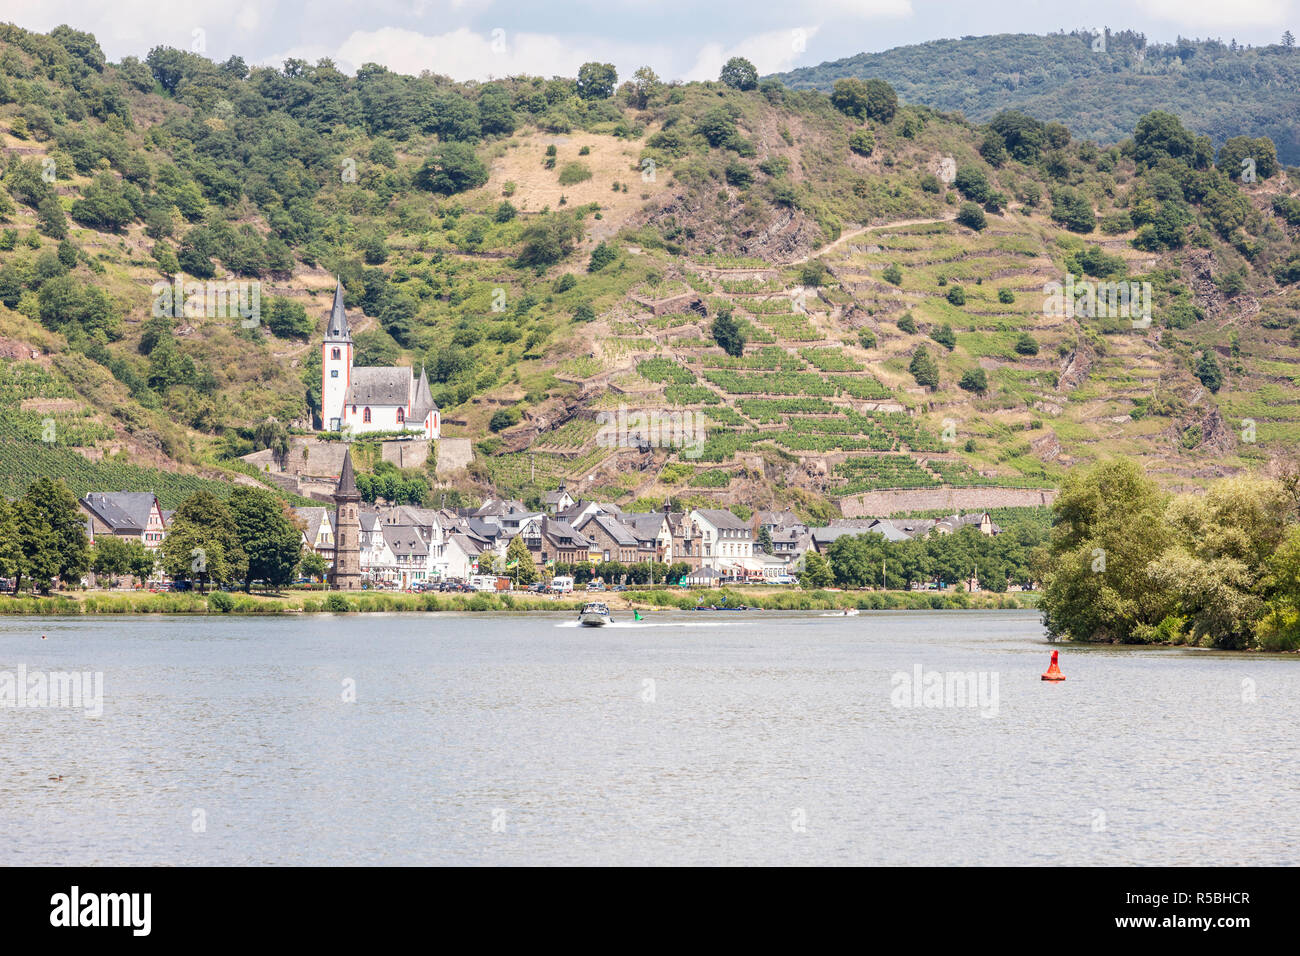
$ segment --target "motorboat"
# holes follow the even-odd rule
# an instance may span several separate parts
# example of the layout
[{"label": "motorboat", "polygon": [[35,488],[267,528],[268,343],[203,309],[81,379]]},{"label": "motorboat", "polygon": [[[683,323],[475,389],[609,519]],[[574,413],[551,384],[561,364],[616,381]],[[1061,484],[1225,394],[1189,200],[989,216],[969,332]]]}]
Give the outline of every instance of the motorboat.
[{"label": "motorboat", "polygon": [[589,602],[584,605],[579,613],[579,623],[584,626],[598,627],[612,624],[609,608],[604,602]]}]

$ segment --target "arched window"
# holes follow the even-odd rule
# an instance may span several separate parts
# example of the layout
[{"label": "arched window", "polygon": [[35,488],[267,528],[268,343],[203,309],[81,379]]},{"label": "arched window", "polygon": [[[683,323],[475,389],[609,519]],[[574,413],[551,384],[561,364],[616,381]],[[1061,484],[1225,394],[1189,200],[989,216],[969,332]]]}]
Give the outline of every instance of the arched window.
[{"label": "arched window", "polygon": [[371,410],[368,406],[364,408],[363,415],[363,423],[371,423]]},{"label": "arched window", "polygon": [[332,360],[339,360],[341,357],[341,353],[340,349],[336,347],[332,349],[332,354],[331,356]]},{"label": "arched window", "polygon": [[396,413],[396,419],[398,423],[405,423],[405,410],[399,406]]}]

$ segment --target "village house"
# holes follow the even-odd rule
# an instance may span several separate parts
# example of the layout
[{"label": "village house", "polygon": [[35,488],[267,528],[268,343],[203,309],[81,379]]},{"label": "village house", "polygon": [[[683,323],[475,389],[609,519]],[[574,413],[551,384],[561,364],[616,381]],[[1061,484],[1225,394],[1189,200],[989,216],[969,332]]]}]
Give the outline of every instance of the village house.
[{"label": "village house", "polygon": [[592,546],[586,536],[572,528],[568,523],[543,515],[531,518],[522,525],[519,534],[539,568],[553,562],[573,564],[588,563]]},{"label": "village house", "polygon": [[78,501],[78,506],[86,518],[86,533],[92,545],[98,537],[112,536],[127,540],[136,540],[152,551],[161,547],[166,531],[167,521],[156,496],[150,492],[93,492]]},{"label": "village house", "polygon": [[636,513],[623,511],[618,517],[620,523],[630,531],[637,540],[637,562],[668,562],[672,560],[672,535],[666,516],[663,512]]},{"label": "village house", "polygon": [[703,565],[720,568],[739,563],[739,559],[753,557],[753,532],[751,526],[737,517],[729,511],[721,509],[696,509],[691,512],[691,519],[700,530],[702,542],[701,561]]},{"label": "village house", "polygon": [[302,543],[304,549],[311,550],[332,564],[334,557],[334,533],[331,509],[321,506],[303,506],[290,509],[294,516],[303,524]]},{"label": "village house", "polygon": [[593,560],[631,564],[639,560],[637,537],[613,515],[595,514],[587,517],[577,526],[577,530],[587,537],[590,543]]},{"label": "village house", "polygon": [[670,534],[670,563],[684,563],[692,570],[699,567],[702,559],[702,552],[703,537],[698,527],[691,519],[689,514],[682,512],[668,512],[666,516]]},{"label": "village house", "polygon": [[568,494],[563,483],[556,491],[547,492],[543,500],[544,507],[547,513],[556,516],[573,506],[575,500]]}]

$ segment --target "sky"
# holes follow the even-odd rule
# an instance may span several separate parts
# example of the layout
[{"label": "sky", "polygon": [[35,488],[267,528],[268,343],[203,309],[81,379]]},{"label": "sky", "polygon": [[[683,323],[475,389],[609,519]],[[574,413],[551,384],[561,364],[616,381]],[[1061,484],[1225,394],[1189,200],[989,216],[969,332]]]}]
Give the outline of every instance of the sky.
[{"label": "sky", "polygon": [[219,62],[236,53],[252,65],[280,65],[288,56],[314,61],[327,56],[348,73],[371,61],[404,73],[434,72],[465,81],[521,74],[574,76],[582,62],[614,62],[622,79],[646,64],[664,79],[713,79],[730,56],[746,56],[765,74],[929,40],[1001,33],[1046,33],[1064,29],[1136,29],[1154,43],[1188,35],[1256,45],[1276,42],[1287,28],[1300,36],[1300,0],[1093,0],[1087,3],[1013,0],[645,0],[170,0],[0,0],[0,20],[44,33],[61,22],[95,34],[110,60],[145,55],[155,44],[195,50]]}]

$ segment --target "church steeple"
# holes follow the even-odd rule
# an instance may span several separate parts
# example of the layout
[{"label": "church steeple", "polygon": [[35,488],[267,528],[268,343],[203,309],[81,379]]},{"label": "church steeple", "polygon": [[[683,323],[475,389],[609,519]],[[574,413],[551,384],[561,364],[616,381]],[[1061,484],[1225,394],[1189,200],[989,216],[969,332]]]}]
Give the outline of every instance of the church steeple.
[{"label": "church steeple", "polygon": [[344,304],[344,291],[340,280],[336,276],[336,288],[326,331],[326,340],[351,340],[350,330]]}]

